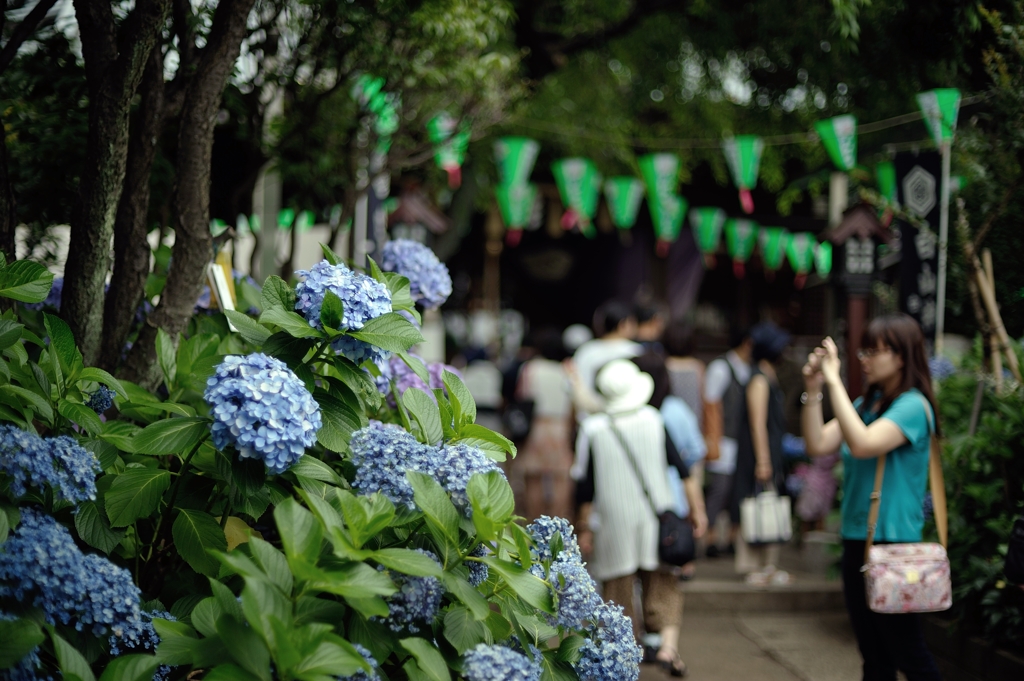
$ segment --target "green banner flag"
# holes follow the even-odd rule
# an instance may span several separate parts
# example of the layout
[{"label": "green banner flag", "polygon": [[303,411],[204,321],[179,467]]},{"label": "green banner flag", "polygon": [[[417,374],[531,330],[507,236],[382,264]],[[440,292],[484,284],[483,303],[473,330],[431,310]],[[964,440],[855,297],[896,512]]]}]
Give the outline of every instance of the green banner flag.
[{"label": "green banner flag", "polygon": [[789,236],[787,230],[777,227],[761,227],[758,237],[761,257],[767,271],[776,271],[781,265],[785,256]]},{"label": "green banner flag", "polygon": [[620,229],[628,229],[634,226],[638,215],[639,209],[644,193],[643,183],[635,177],[626,176],[609,177],[604,184],[604,192],[613,224]]},{"label": "green banner flag", "polygon": [[879,191],[882,197],[891,205],[896,203],[896,173],[894,164],[890,161],[886,161],[878,163],[875,170]]},{"label": "green banner flag", "polygon": [[638,163],[647,192],[649,203],[654,197],[675,195],[678,184],[678,176],[680,165],[679,157],[674,154],[660,153],[646,155],[638,158]]},{"label": "green banner flag", "polygon": [[578,225],[584,233],[589,232],[588,228],[596,213],[600,192],[602,179],[595,165],[590,159],[578,157],[556,160],[551,167],[562,202],[566,209],[561,222],[566,230]]},{"label": "green banner flag", "polygon": [[694,234],[696,244],[703,255],[704,266],[711,270],[715,265],[715,255],[720,245],[722,229],[726,219],[725,211],[716,207],[695,207],[689,211],[689,219],[691,228]]},{"label": "green banner flag", "polygon": [[469,130],[464,126],[458,128],[458,122],[446,112],[442,112],[433,117],[427,124],[428,134],[434,146],[434,154],[437,165],[447,173],[449,187],[453,189],[458,188],[461,184],[461,169],[470,138]]},{"label": "green banner flag", "polygon": [[916,97],[929,131],[936,145],[940,146],[952,140],[955,131],[961,97],[960,90],[953,88],[943,88],[920,93]]},{"label": "green banner flag", "polygon": [[[250,219],[244,214],[239,214],[236,218],[236,232],[239,234],[245,234],[250,232]],[[255,229],[251,231],[259,231]]]},{"label": "green banner flag", "polygon": [[967,180],[964,176],[960,175],[955,175],[950,178],[950,192],[953,193],[958,192],[964,189],[968,184]]},{"label": "green banner flag", "polygon": [[210,228],[211,234],[215,237],[221,235],[227,228],[226,222],[220,219],[215,218],[210,221]]},{"label": "green banner flag", "polygon": [[368,74],[362,74],[356,79],[351,92],[352,97],[362,105],[367,106],[376,97],[380,95],[385,82],[385,78],[375,77]]},{"label": "green banner flag", "polygon": [[315,216],[313,212],[309,210],[306,210],[299,213],[296,217],[294,227],[300,233],[308,232],[315,223]]},{"label": "green banner flag", "polygon": [[789,262],[796,275],[794,285],[798,290],[802,288],[810,271],[814,265],[817,242],[812,234],[804,232],[791,235],[786,249]]},{"label": "green banner flag", "polygon": [[539,143],[532,139],[523,137],[502,137],[495,141],[494,148],[495,157],[499,172],[499,184],[508,186],[526,184],[533,169],[539,150]]},{"label": "green banner flag", "polygon": [[287,231],[291,229],[296,216],[294,209],[290,208],[280,210],[277,217],[278,229],[282,231]]},{"label": "green banner flag", "polygon": [[842,115],[827,120],[817,121],[815,125],[815,129],[837,169],[846,172],[850,171],[856,165],[857,155],[857,118],[852,115]]},{"label": "green banner flag", "polygon": [[741,205],[744,212],[750,214],[754,211],[754,205],[750,190],[756,186],[764,143],[761,137],[752,135],[742,135],[726,139],[722,143],[722,147],[730,173],[735,184],[739,190]]},{"label": "green banner flag", "polygon": [[822,242],[816,246],[814,258],[816,271],[819,276],[824,278],[832,271],[833,247],[830,242]]},{"label": "green banner flag", "polygon": [[513,185],[500,185],[495,188],[495,195],[501,215],[507,231],[506,240],[511,247],[518,244],[524,227],[529,224],[538,193],[537,186],[533,184],[524,183]]},{"label": "green banner flag", "polygon": [[672,193],[652,200],[649,197],[649,206],[657,239],[656,253],[661,257],[666,257],[670,247],[678,238],[688,205],[687,199]]},{"label": "green banner flag", "polygon": [[750,257],[758,240],[758,227],[755,221],[747,219],[728,219],[725,225],[726,244],[728,252],[733,261],[734,274],[739,278],[743,278],[745,274],[745,263]]}]

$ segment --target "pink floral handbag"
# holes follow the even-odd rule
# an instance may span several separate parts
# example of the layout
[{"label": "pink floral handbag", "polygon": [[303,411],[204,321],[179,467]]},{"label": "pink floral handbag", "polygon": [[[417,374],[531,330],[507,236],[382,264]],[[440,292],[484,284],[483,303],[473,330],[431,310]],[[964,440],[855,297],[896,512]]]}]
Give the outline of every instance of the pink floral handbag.
[{"label": "pink floral handbag", "polygon": [[879,513],[886,455],[882,455],[878,459],[869,515],[864,571],[867,602],[872,611],[885,614],[937,612],[950,609],[952,600],[950,567],[946,551],[947,533],[946,497],[938,442],[932,423],[930,404],[923,398],[932,433],[929,461],[929,479],[937,530],[941,543],[917,543],[872,545]]}]

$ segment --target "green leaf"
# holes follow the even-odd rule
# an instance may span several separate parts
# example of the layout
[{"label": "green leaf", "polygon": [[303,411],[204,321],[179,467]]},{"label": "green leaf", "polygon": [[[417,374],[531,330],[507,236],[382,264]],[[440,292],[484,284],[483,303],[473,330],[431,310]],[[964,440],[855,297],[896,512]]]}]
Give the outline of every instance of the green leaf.
[{"label": "green leaf", "polygon": [[457,547],[459,543],[458,531],[459,525],[459,514],[448,495],[440,485],[430,476],[419,472],[407,471],[406,475],[414,491],[414,500],[416,504],[424,513],[429,523],[433,524],[443,534],[453,547]]},{"label": "green leaf", "polygon": [[253,345],[261,346],[272,335],[270,331],[247,315],[241,312],[234,310],[223,310],[224,314],[241,336],[248,342]]},{"label": "green leaf", "polygon": [[396,352],[406,351],[415,344],[423,342],[424,338],[418,329],[407,319],[393,312],[384,314],[370,320],[358,331],[349,331],[348,335],[385,350]]},{"label": "green leaf", "polygon": [[503,528],[511,519],[514,509],[514,497],[510,486],[504,475],[497,470],[486,473],[477,473],[472,476],[467,487],[467,494],[473,509],[473,522],[481,539],[491,541],[497,538]]},{"label": "green leaf", "polygon": [[263,345],[262,351],[266,354],[282,360],[294,370],[296,366],[300,364],[315,344],[315,340],[303,338],[296,338],[287,332],[281,331],[271,335]]},{"label": "green leaf", "polygon": [[542,659],[538,661],[542,664],[542,670],[541,681],[578,681],[578,676],[568,662],[560,661],[549,655],[542,655]]},{"label": "green leaf", "polygon": [[338,354],[334,362],[334,367],[342,381],[346,385],[369,406],[371,410],[376,411],[382,403],[383,397],[378,390],[373,378],[365,371],[356,366],[348,359]]},{"label": "green leaf", "polygon": [[368,540],[387,527],[395,516],[395,507],[389,499],[380,493],[375,493],[369,496],[356,496],[347,490],[339,489],[335,492],[341,504],[343,514],[353,542],[358,550]]},{"label": "green leaf", "polygon": [[442,569],[435,560],[426,555],[410,549],[394,548],[387,548],[372,553],[370,557],[377,562],[389,569],[408,575],[420,577],[442,577]]},{"label": "green leaf", "polygon": [[104,498],[105,508],[112,527],[125,527],[139,518],[148,516],[156,510],[163,494],[169,486],[171,477],[169,471],[165,470],[145,468],[129,468],[115,478]]},{"label": "green leaf", "polygon": [[52,422],[53,418],[53,411],[49,401],[45,399],[36,393],[21,387],[8,384],[0,386],[0,397],[6,399],[0,399],[0,402],[5,402],[14,401],[16,405],[19,403],[41,417],[48,422]]},{"label": "green leaf", "polygon": [[217,575],[219,568],[219,562],[207,552],[210,550],[227,551],[227,542],[223,529],[214,517],[202,511],[185,509],[181,509],[172,526],[172,534],[177,552],[193,569],[202,574],[213,577]]},{"label": "green leaf", "polygon": [[314,390],[314,400],[320,405],[321,411],[322,425],[317,434],[317,441],[330,451],[341,452],[348,452],[348,443],[353,432],[363,427],[359,414],[351,406],[320,388]]},{"label": "green leaf", "polygon": [[323,675],[327,678],[349,678],[357,672],[365,669],[366,661],[352,645],[339,637],[331,637],[335,640],[322,641],[312,653],[305,656],[293,670],[301,678],[311,678],[315,675]]},{"label": "green leaf", "polygon": [[26,303],[40,303],[45,300],[51,288],[54,275],[38,263],[26,260],[18,260],[0,269],[0,296]]},{"label": "green leaf", "polygon": [[7,514],[4,510],[0,509],[0,544],[3,544],[7,538],[11,528]]},{"label": "green leaf", "polygon": [[136,435],[132,443],[135,453],[157,455],[187,452],[197,444],[202,438],[208,434],[209,424],[208,420],[200,417],[186,417],[184,418],[171,418],[157,421],[148,426]]},{"label": "green leaf", "polygon": [[396,353],[411,370],[425,383],[429,385],[431,380],[428,369],[422,361],[405,351]]},{"label": "green leaf", "polygon": [[225,615],[234,619],[239,622],[244,622],[244,614],[242,610],[241,605],[230,588],[228,586],[214,578],[210,577],[208,581],[217,606],[216,619],[218,622],[221,617]]},{"label": "green leaf", "polygon": [[21,324],[9,319],[0,319],[0,350],[4,350],[12,345],[22,337],[22,333],[25,327]]},{"label": "green leaf", "polygon": [[89,435],[96,436],[100,434],[103,427],[103,423],[95,412],[90,408],[82,404],[63,399],[58,400],[58,412],[63,416],[74,423],[82,427]]},{"label": "green leaf", "polygon": [[493,638],[490,631],[483,622],[475,618],[469,610],[462,606],[454,606],[445,613],[443,621],[445,638],[456,648],[460,655],[471,649],[480,643],[493,643]]},{"label": "green leaf", "polygon": [[172,666],[193,665],[195,657],[195,650],[199,641],[193,629],[182,622],[174,622],[159,618],[154,618],[153,625],[160,639],[156,654],[157,659],[161,662]]},{"label": "green leaf", "polygon": [[447,664],[441,654],[431,642],[421,638],[408,638],[400,640],[400,645],[408,651],[415,659],[420,669],[433,681],[450,681],[451,677]]},{"label": "green leaf", "polygon": [[228,616],[222,616],[217,622],[217,632],[231,656],[238,665],[247,672],[249,681],[254,677],[263,681],[271,681],[270,659],[270,653],[262,639],[254,629]]},{"label": "green leaf", "polygon": [[[292,607],[291,601],[272,583],[261,578],[245,577],[245,586],[241,594],[242,608],[247,621],[267,640],[274,641],[274,632],[271,618],[275,619],[288,629],[292,629],[292,619],[291,615]],[[277,644],[287,643],[282,641]]]},{"label": "green leaf", "polygon": [[93,367],[84,367],[77,375],[76,382],[83,382],[90,381],[100,383],[111,389],[120,397],[126,401],[129,397],[124,387],[120,382],[107,372],[101,369]]},{"label": "green leaf", "polygon": [[150,681],[160,664],[159,660],[153,655],[134,654],[117,657],[110,661],[100,678],[100,681]]},{"label": "green leaf", "polygon": [[313,456],[306,454],[300,458],[298,462],[289,469],[290,472],[296,475],[337,485],[341,483],[341,478],[329,465]]},{"label": "green leaf", "polygon": [[458,431],[458,437],[453,441],[464,443],[482,450],[488,457],[497,461],[505,461],[506,453],[515,456],[517,452],[515,445],[509,440],[500,434],[478,424],[465,424]]},{"label": "green leaf", "polygon": [[89,502],[81,504],[75,517],[75,525],[79,535],[87,544],[108,554],[121,542],[125,535],[125,529],[115,530],[111,528],[108,519],[101,514],[95,502]]},{"label": "green leaf", "polygon": [[56,351],[61,363],[61,367],[65,374],[69,375],[82,366],[82,357],[76,346],[73,334],[66,322],[55,316],[44,312],[44,323],[47,333],[50,338],[50,348]]},{"label": "green leaf", "polygon": [[351,561],[329,571],[299,565],[295,575],[307,580],[309,589],[316,589],[344,597],[347,600],[367,598],[373,596],[387,596],[393,594],[397,589],[386,573],[376,570],[365,563],[356,561]]},{"label": "green leaf", "polygon": [[263,323],[275,324],[291,335],[298,338],[325,338],[326,334],[310,325],[303,317],[292,311],[278,308],[264,309],[259,321]]},{"label": "green leaf", "polygon": [[416,421],[425,444],[436,445],[442,440],[443,433],[439,410],[434,400],[419,388],[411,387],[402,395],[402,403]]},{"label": "green leaf", "polygon": [[323,537],[321,525],[311,512],[301,506],[292,498],[288,498],[277,506],[274,511],[274,516],[286,555],[290,558],[304,558],[311,563],[315,562],[320,553]]},{"label": "green leaf", "polygon": [[344,307],[342,301],[333,291],[327,290],[324,295],[320,315],[320,319],[325,328],[338,330],[341,326],[344,315]]},{"label": "green leaf", "polygon": [[447,591],[460,600],[472,613],[477,620],[485,620],[491,612],[489,604],[484,596],[464,578],[446,571],[442,577]]},{"label": "green leaf", "polygon": [[111,420],[104,423],[99,439],[114,446],[119,450],[130,453],[135,453],[134,443],[134,439],[142,429],[134,424],[126,421],[121,421]]},{"label": "green leaf", "polygon": [[457,432],[465,425],[474,423],[476,418],[476,408],[475,401],[468,389],[460,378],[455,374],[447,370],[442,373],[442,380],[447,392],[454,414]]},{"label": "green leaf", "polygon": [[564,638],[561,642],[556,652],[556,659],[573,664],[577,663],[581,656],[580,650],[587,640],[578,634],[573,634]]},{"label": "green leaf", "polygon": [[249,542],[249,546],[253,560],[257,565],[285,594],[291,594],[293,586],[293,578],[286,559],[285,555],[270,544],[256,536],[251,536]]},{"label": "green leaf", "polygon": [[261,294],[261,306],[264,312],[273,309],[288,311],[294,311],[295,307],[296,297],[293,289],[286,282],[276,275],[271,275],[266,280],[263,286]]},{"label": "green leaf", "polygon": [[[38,624],[28,619],[18,619],[12,621],[0,620],[0,669],[5,669],[15,665],[41,643],[46,639]],[[6,524],[6,514],[0,513],[0,514]]]},{"label": "green leaf", "polygon": [[95,681],[95,677],[87,661],[77,649],[56,633],[52,627],[47,627],[64,681]]},{"label": "green leaf", "polygon": [[415,306],[415,302],[411,296],[410,283],[407,278],[397,273],[392,272],[383,273],[391,296],[393,310],[398,311],[406,311],[413,315],[416,320],[421,323],[421,315]]},{"label": "green leaf", "polygon": [[324,258],[332,265],[337,265],[342,262],[341,258],[335,254],[333,250],[326,244],[320,242],[320,246],[324,255]]},{"label": "green leaf", "polygon": [[157,359],[163,375],[165,384],[170,391],[173,387],[176,376],[177,365],[176,362],[176,344],[171,336],[161,328],[158,328],[156,342]]},{"label": "green leaf", "polygon": [[486,556],[481,559],[504,580],[512,590],[531,606],[545,613],[554,614],[552,599],[548,585],[518,564],[491,556]]}]

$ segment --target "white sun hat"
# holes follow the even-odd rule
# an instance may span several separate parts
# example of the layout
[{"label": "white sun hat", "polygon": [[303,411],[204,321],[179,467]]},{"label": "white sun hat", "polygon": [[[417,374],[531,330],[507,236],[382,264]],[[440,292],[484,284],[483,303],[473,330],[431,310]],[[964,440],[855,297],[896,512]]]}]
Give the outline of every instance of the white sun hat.
[{"label": "white sun hat", "polygon": [[648,404],[654,390],[654,381],[651,376],[643,372],[630,360],[621,359],[611,361],[601,368],[597,375],[596,386],[605,399],[606,403],[605,411],[610,414],[623,413],[636,410]]}]

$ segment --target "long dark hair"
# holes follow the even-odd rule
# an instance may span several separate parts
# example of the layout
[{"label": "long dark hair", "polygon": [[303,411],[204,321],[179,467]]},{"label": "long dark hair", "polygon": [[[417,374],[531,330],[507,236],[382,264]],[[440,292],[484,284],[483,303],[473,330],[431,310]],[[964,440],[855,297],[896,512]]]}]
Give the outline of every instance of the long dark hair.
[{"label": "long dark hair", "polygon": [[940,435],[938,412],[931,381],[924,336],[918,322],[912,317],[904,313],[895,313],[877,317],[870,322],[862,336],[862,348],[887,347],[903,360],[900,385],[895,395],[886,395],[879,384],[870,384],[866,386],[864,396],[865,409],[876,392],[881,394],[880,413],[885,412],[897,396],[913,388],[917,389],[925,396],[932,408],[935,420],[935,432]]}]

